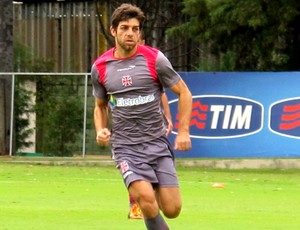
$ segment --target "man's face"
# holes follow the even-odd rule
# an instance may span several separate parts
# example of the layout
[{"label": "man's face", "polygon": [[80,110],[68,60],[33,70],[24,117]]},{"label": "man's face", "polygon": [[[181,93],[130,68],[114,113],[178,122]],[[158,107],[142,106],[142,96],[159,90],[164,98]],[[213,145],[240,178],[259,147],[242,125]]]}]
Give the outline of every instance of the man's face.
[{"label": "man's face", "polygon": [[116,42],[116,46],[121,48],[122,49],[127,52],[133,51],[139,41],[140,35],[139,21],[137,19],[133,18],[126,21],[121,21],[116,29],[112,28],[111,27],[111,32],[114,37]]}]

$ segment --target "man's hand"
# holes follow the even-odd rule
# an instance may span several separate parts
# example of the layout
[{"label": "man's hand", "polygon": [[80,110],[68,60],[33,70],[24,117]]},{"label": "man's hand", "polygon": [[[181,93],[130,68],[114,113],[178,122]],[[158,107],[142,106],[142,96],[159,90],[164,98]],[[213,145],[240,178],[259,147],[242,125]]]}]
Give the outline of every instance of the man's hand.
[{"label": "man's hand", "polygon": [[174,149],[176,150],[183,151],[187,151],[191,149],[191,141],[190,137],[188,133],[181,133],[183,134],[178,134],[175,139],[175,145]]},{"label": "man's hand", "polygon": [[109,144],[111,133],[107,128],[102,128],[104,129],[100,129],[97,133],[96,140],[98,145],[99,144],[101,146],[108,146]]},{"label": "man's hand", "polygon": [[166,135],[167,136],[171,133],[173,129],[173,125],[172,120],[171,120],[167,118],[168,124]]}]

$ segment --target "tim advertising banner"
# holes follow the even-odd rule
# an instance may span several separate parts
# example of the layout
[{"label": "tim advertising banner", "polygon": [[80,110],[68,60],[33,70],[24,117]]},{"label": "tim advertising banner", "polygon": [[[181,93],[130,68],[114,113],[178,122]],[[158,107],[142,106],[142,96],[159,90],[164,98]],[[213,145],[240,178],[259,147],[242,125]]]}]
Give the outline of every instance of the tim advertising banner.
[{"label": "tim advertising banner", "polygon": [[[204,158],[256,158],[261,157],[265,158],[272,157],[300,157],[300,72],[219,72],[215,73],[211,72],[189,72],[180,74],[187,84],[193,95],[193,103],[192,116],[190,124],[190,130],[192,142],[192,150],[185,152],[175,151],[176,157]],[[178,130],[178,116],[177,112],[178,104],[178,100],[176,95],[167,90],[170,107],[173,117],[174,130],[170,137],[171,142],[173,143]]]}]

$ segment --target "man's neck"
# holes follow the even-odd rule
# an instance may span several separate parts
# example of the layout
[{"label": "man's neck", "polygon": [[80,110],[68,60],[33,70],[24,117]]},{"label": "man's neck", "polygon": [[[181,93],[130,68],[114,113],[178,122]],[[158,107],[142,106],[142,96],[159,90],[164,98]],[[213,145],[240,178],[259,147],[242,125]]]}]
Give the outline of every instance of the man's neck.
[{"label": "man's neck", "polygon": [[114,51],[114,57],[119,58],[128,58],[132,56],[136,53],[137,49],[137,45],[135,48],[129,51],[127,51],[119,47],[116,47]]}]

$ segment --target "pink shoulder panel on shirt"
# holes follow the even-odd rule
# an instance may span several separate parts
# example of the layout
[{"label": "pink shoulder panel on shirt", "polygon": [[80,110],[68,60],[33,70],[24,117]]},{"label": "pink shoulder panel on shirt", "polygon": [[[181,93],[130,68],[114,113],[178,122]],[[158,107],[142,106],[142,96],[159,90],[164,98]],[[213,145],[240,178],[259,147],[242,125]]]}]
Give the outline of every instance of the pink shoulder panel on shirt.
[{"label": "pink shoulder panel on shirt", "polygon": [[156,71],[156,63],[158,52],[159,52],[158,49],[153,48],[149,46],[143,45],[139,45],[138,48],[137,54],[141,54],[146,58],[149,71],[154,81],[157,80],[158,76],[158,75]]},{"label": "pink shoulder panel on shirt", "polygon": [[95,61],[95,65],[97,68],[100,80],[100,82],[103,86],[105,80],[106,72],[106,61],[109,59],[113,59],[113,48],[111,48],[103,54]]},{"label": "pink shoulder panel on shirt", "polygon": [[[148,46],[140,45],[139,44],[136,54],[133,56],[139,55],[139,54],[144,56],[147,62],[148,67],[150,74],[155,82],[158,78],[158,75],[156,71],[156,61],[159,50]],[[113,56],[113,52],[114,48],[111,48],[103,54],[95,61],[95,65],[97,68],[100,80],[100,83],[103,85],[105,81],[106,71],[106,64],[107,60],[115,59]]]}]

